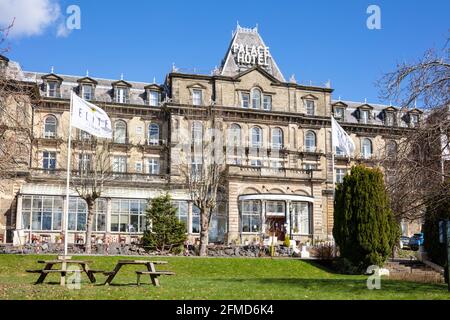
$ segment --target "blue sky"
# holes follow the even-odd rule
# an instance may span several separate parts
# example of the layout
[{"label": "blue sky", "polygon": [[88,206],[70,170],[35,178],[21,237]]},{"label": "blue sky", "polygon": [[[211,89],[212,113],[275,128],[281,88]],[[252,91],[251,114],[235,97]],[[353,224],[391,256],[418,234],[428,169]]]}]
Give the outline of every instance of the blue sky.
[{"label": "blue sky", "polygon": [[[268,1],[238,0],[216,1],[145,1],[129,0],[125,2],[100,0],[95,1],[55,0],[15,0],[11,3],[25,2],[29,8],[41,1],[60,6],[59,17],[55,17],[34,35],[14,34],[10,39],[12,51],[7,54],[11,59],[19,61],[25,70],[48,72],[53,65],[56,73],[85,75],[87,68],[91,76],[116,79],[123,73],[125,80],[152,82],[154,77],[161,83],[174,62],[177,67],[208,72],[220,63],[231,40],[231,34],[238,20],[241,26],[252,27],[258,24],[260,33],[287,80],[294,73],[299,83],[323,84],[329,79],[335,91],[333,96],[348,100],[379,102],[378,91],[374,83],[382,74],[394,68],[397,62],[417,59],[427,48],[444,46],[450,25],[450,1],[439,0],[419,1],[406,0],[386,1],[373,0],[335,1],[290,1],[286,0]],[[63,21],[67,6],[77,4],[81,10],[81,30],[73,30],[67,37],[56,37],[57,21]],[[367,15],[366,10],[371,3],[381,7],[381,30],[369,30],[366,26]],[[37,16],[31,9],[31,18],[19,16],[26,14],[25,10],[18,10],[18,21],[30,21]],[[6,19],[6,10],[0,10],[0,23]],[[8,5],[8,0],[0,0],[0,5]]]}]

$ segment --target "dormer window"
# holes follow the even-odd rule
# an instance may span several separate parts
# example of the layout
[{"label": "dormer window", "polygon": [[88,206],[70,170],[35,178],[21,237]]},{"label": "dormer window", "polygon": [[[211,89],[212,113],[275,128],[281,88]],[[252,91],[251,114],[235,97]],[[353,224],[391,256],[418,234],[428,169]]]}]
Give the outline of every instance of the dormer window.
[{"label": "dormer window", "polygon": [[344,108],[337,107],[336,109],[335,107],[335,114],[334,112],[335,118],[343,120],[344,118]]},{"label": "dormer window", "polygon": [[306,114],[310,116],[314,116],[315,114],[315,104],[313,100],[306,100]]},{"label": "dormer window", "polygon": [[410,117],[410,122],[412,127],[417,127],[419,123],[419,115],[417,114],[411,114]]},{"label": "dormer window", "polygon": [[248,93],[243,93],[245,92],[241,93],[241,104],[242,108],[247,108],[247,110],[250,106],[250,94]]},{"label": "dormer window", "polygon": [[122,80],[112,83],[112,85],[114,89],[114,102],[119,103],[129,103],[130,101],[130,92],[131,84],[123,80]]},{"label": "dormer window", "polygon": [[161,98],[161,94],[162,88],[156,84],[154,83],[144,87],[146,94],[146,104],[153,107],[159,107],[162,99]]},{"label": "dormer window", "polygon": [[126,103],[128,99],[128,90],[129,89],[121,87],[123,88],[116,88],[115,91],[115,102],[120,103]]},{"label": "dormer window", "polygon": [[368,122],[369,116],[369,111],[367,110],[360,110],[360,123],[365,124],[369,123]]},{"label": "dormer window", "polygon": [[394,113],[390,112],[387,112],[386,115],[385,124],[388,126],[394,126]]},{"label": "dormer window", "polygon": [[60,87],[64,79],[60,77],[53,73],[51,73],[46,75],[42,76],[43,83],[42,90],[46,93],[44,93],[46,97],[50,97],[55,98],[60,97]]},{"label": "dormer window", "polygon": [[95,100],[95,88],[98,83],[97,81],[87,76],[83,78],[82,78],[76,81],[80,84],[79,85],[78,91],[81,98],[88,101],[91,100]]},{"label": "dormer window", "polygon": [[152,106],[159,106],[160,98],[160,94],[159,92],[154,90],[150,90],[149,93],[149,105]]},{"label": "dormer window", "polygon": [[47,97],[57,97],[57,91],[58,83],[55,81],[49,81],[48,83],[47,81],[47,86],[46,91]]},{"label": "dormer window", "polygon": [[93,96],[93,89],[92,85],[82,85],[82,98],[85,100],[92,100]]},{"label": "dormer window", "polygon": [[197,106],[201,106],[202,104],[202,90],[198,89],[193,89],[192,94],[193,105]]}]

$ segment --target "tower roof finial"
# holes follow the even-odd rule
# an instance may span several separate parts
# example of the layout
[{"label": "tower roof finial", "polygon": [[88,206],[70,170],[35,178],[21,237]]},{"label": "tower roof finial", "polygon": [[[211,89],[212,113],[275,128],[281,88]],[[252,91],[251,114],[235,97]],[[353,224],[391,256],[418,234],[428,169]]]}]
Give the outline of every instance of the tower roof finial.
[{"label": "tower roof finial", "polygon": [[124,80],[124,74],[122,72],[121,75],[120,80]]},{"label": "tower roof finial", "polygon": [[86,77],[89,77],[89,70],[86,70]]},{"label": "tower roof finial", "polygon": [[54,66],[51,66],[51,72],[53,75],[54,71]]}]

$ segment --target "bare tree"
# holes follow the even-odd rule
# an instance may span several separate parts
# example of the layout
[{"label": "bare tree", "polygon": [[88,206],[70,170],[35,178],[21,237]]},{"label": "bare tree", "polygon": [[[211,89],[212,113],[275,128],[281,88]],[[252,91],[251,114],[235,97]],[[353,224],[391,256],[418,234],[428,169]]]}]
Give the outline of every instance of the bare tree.
[{"label": "bare tree", "polygon": [[195,111],[191,113],[187,112],[185,118],[189,120],[191,130],[190,135],[191,139],[187,139],[189,142],[184,144],[178,164],[179,170],[183,178],[190,195],[191,201],[199,208],[200,214],[200,256],[206,256],[209,239],[209,228],[212,215],[217,205],[218,197],[218,190],[224,178],[226,166],[223,154],[223,142],[221,126],[221,112],[212,106],[208,106],[199,114]]},{"label": "bare tree", "polygon": [[10,49],[10,47],[8,43],[7,45],[7,40],[10,32],[14,25],[15,19],[15,17],[10,24],[8,26],[0,28],[0,54],[4,54],[7,53]]},{"label": "bare tree", "polygon": [[19,174],[26,172],[28,168],[31,149],[31,144],[33,137],[32,127],[33,123],[33,106],[39,102],[39,93],[35,84],[30,82],[25,82],[20,78],[15,66],[11,66],[11,62],[1,54],[10,50],[6,45],[7,38],[10,30],[13,26],[14,20],[8,27],[0,29],[0,175],[1,187]]},{"label": "bare tree", "polygon": [[87,205],[85,252],[91,254],[91,238],[93,227],[93,223],[95,216],[95,206],[96,200],[102,196],[105,184],[109,181],[113,180],[113,176],[109,149],[110,143],[106,140],[101,140],[93,138],[88,135],[83,133],[76,142],[76,149],[74,152],[74,161],[77,169],[73,171],[71,182],[73,189],[78,193],[79,197],[85,201]]},{"label": "bare tree", "polygon": [[428,50],[418,61],[411,63],[400,63],[394,71],[386,74],[379,82],[381,98],[387,101],[396,101],[401,108],[405,117],[411,117],[411,112],[419,101],[420,109],[424,112],[422,121],[405,130],[405,134],[399,137],[395,155],[387,151],[383,163],[387,171],[387,187],[390,194],[393,210],[399,219],[413,220],[418,218],[422,218],[427,206],[429,210],[431,204],[440,205],[434,200],[439,199],[445,200],[448,195],[448,185],[444,182],[450,178],[449,171],[446,167],[442,152],[448,147],[448,138],[445,146],[441,137],[450,135],[450,116],[449,112],[450,98],[449,90],[450,86],[450,70],[448,40],[442,50]]}]

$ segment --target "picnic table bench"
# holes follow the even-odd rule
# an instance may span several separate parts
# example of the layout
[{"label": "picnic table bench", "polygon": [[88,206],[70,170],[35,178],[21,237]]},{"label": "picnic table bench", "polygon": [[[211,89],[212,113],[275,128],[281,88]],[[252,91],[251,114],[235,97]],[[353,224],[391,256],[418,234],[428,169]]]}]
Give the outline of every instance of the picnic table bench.
[{"label": "picnic table bench", "polygon": [[[69,258],[61,258],[63,259],[51,260],[38,260],[37,262],[41,264],[45,264],[45,267],[42,269],[30,270],[26,270],[26,272],[31,273],[39,273],[40,275],[35,284],[39,284],[43,283],[47,276],[52,273],[60,273],[61,276],[60,283],[63,287],[66,282],[66,275],[69,273],[76,273],[81,274],[83,271],[87,275],[91,283],[96,283],[95,273],[104,273],[100,270],[90,270],[89,265],[93,261],[79,260],[73,260]],[[81,270],[68,268],[69,264],[81,266]],[[53,266],[57,265],[61,264],[61,269],[53,269]]]},{"label": "picnic table bench", "polygon": [[169,263],[166,261],[158,261],[136,260],[119,260],[116,265],[113,271],[104,273],[105,275],[109,275],[104,284],[109,285],[115,277],[121,268],[125,265],[142,265],[146,266],[147,270],[145,271],[136,271],[137,279],[137,285],[140,285],[140,279],[141,275],[149,275],[152,283],[155,286],[160,286],[158,277],[162,275],[175,275],[175,273],[170,271],[157,271],[154,265],[164,265]]}]

